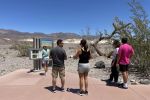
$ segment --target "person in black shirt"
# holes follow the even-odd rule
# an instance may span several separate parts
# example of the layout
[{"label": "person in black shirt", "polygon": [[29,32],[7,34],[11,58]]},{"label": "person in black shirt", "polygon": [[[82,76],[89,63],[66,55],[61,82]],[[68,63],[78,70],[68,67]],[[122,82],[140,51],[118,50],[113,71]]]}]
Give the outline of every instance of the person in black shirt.
[{"label": "person in black shirt", "polygon": [[[91,57],[91,53],[88,47],[87,42],[85,39],[82,39],[80,42],[80,44],[81,48],[77,50],[76,54],[72,57],[75,59],[79,58],[78,67],[79,80],[80,82],[79,81],[80,85],[80,95],[83,96],[81,95],[86,94],[87,96],[88,92],[88,73],[90,69],[89,68],[90,66],[89,61]],[[83,89],[83,83],[85,86],[85,92]]]},{"label": "person in black shirt", "polygon": [[55,94],[56,86],[56,80],[58,76],[58,73],[61,80],[61,90],[64,91],[65,77],[65,67],[64,60],[68,59],[67,58],[67,56],[65,50],[63,48],[63,40],[59,39],[57,41],[57,47],[53,48],[50,53],[50,55],[53,61],[52,74],[52,80],[53,90],[52,90]]},{"label": "person in black shirt", "polygon": [[113,44],[114,50],[114,51],[110,53],[107,57],[109,58],[112,57],[111,68],[111,72],[110,77],[107,81],[108,85],[112,83],[114,79],[114,83],[117,84],[118,84],[119,70],[117,69],[119,69],[116,65],[117,62],[118,52],[120,45],[120,44],[119,40],[114,40],[112,46]]}]

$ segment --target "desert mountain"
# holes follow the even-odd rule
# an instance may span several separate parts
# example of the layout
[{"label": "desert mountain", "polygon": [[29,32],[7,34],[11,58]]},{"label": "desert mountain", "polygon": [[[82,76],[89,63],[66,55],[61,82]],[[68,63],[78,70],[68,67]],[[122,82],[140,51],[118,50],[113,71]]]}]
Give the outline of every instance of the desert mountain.
[{"label": "desert mountain", "polygon": [[0,29],[0,36],[1,40],[2,38],[17,39],[31,38],[36,37],[46,37],[54,39],[62,38],[63,39],[79,38],[81,38],[81,36],[75,33],[66,33],[60,32],[56,33],[46,34],[39,32],[30,33],[28,32],[21,32],[14,30],[10,30]]},{"label": "desert mountain", "polygon": [[13,42],[11,41],[16,41],[20,40],[18,41],[23,40],[27,40],[25,39],[31,40],[36,37],[37,38],[49,38],[55,40],[60,39],[60,38],[65,40],[66,39],[79,39],[83,38],[92,39],[92,40],[98,37],[90,35],[84,35],[82,36],[75,33],[67,32],[69,33],[60,32],[47,34],[39,32],[29,33],[31,32],[22,32],[14,30],[2,29],[0,29],[0,44],[7,44]]}]

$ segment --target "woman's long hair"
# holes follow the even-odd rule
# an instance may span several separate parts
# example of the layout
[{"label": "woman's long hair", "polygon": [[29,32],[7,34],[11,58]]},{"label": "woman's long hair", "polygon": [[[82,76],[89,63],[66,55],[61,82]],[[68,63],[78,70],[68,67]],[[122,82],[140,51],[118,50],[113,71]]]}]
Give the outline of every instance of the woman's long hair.
[{"label": "woman's long hair", "polygon": [[87,41],[84,39],[83,38],[80,42],[80,44],[84,49],[86,52],[88,49]]}]

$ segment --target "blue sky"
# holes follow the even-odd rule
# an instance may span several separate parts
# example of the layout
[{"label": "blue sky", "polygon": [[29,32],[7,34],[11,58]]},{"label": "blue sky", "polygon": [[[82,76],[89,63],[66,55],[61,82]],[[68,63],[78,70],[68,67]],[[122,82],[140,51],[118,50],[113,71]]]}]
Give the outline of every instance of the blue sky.
[{"label": "blue sky", "polygon": [[[112,23],[114,19],[115,16],[117,16],[122,20],[128,22],[130,21],[131,11],[130,13],[130,8],[127,3],[127,2],[131,0],[0,0],[0,29],[10,29],[17,30],[23,32],[42,32],[48,34],[46,33],[63,32],[71,32],[81,34],[83,29],[85,29],[85,27],[90,27],[92,33],[95,34],[94,32],[97,30],[102,31],[105,29],[109,32],[113,31]],[[148,14],[150,14],[149,9],[150,11],[150,0],[138,0],[142,5],[145,9]]]}]

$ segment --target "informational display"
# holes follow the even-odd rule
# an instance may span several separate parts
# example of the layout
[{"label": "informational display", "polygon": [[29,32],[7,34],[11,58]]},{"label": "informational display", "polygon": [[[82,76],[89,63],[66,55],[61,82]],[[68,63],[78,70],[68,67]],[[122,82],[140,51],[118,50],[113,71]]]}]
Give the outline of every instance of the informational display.
[{"label": "informational display", "polygon": [[50,49],[53,48],[53,40],[46,38],[40,38],[40,45],[41,49],[43,46],[48,46],[46,47]]},{"label": "informational display", "polygon": [[[33,65],[34,63],[33,67],[34,66],[33,70],[40,70],[42,67],[42,55],[43,51],[42,53],[43,47],[43,46],[47,46],[45,47],[51,51],[52,47],[53,49],[54,43],[53,45],[53,40],[52,40],[48,38],[33,38],[33,48],[30,48],[29,51],[30,54],[29,57],[30,60],[33,60]],[[48,65],[51,66],[52,66],[53,63],[51,58],[50,57]]]},{"label": "informational display", "polygon": [[30,60],[33,60],[42,59],[42,49],[31,48],[30,50],[29,48],[30,56],[30,58],[29,56]]}]

